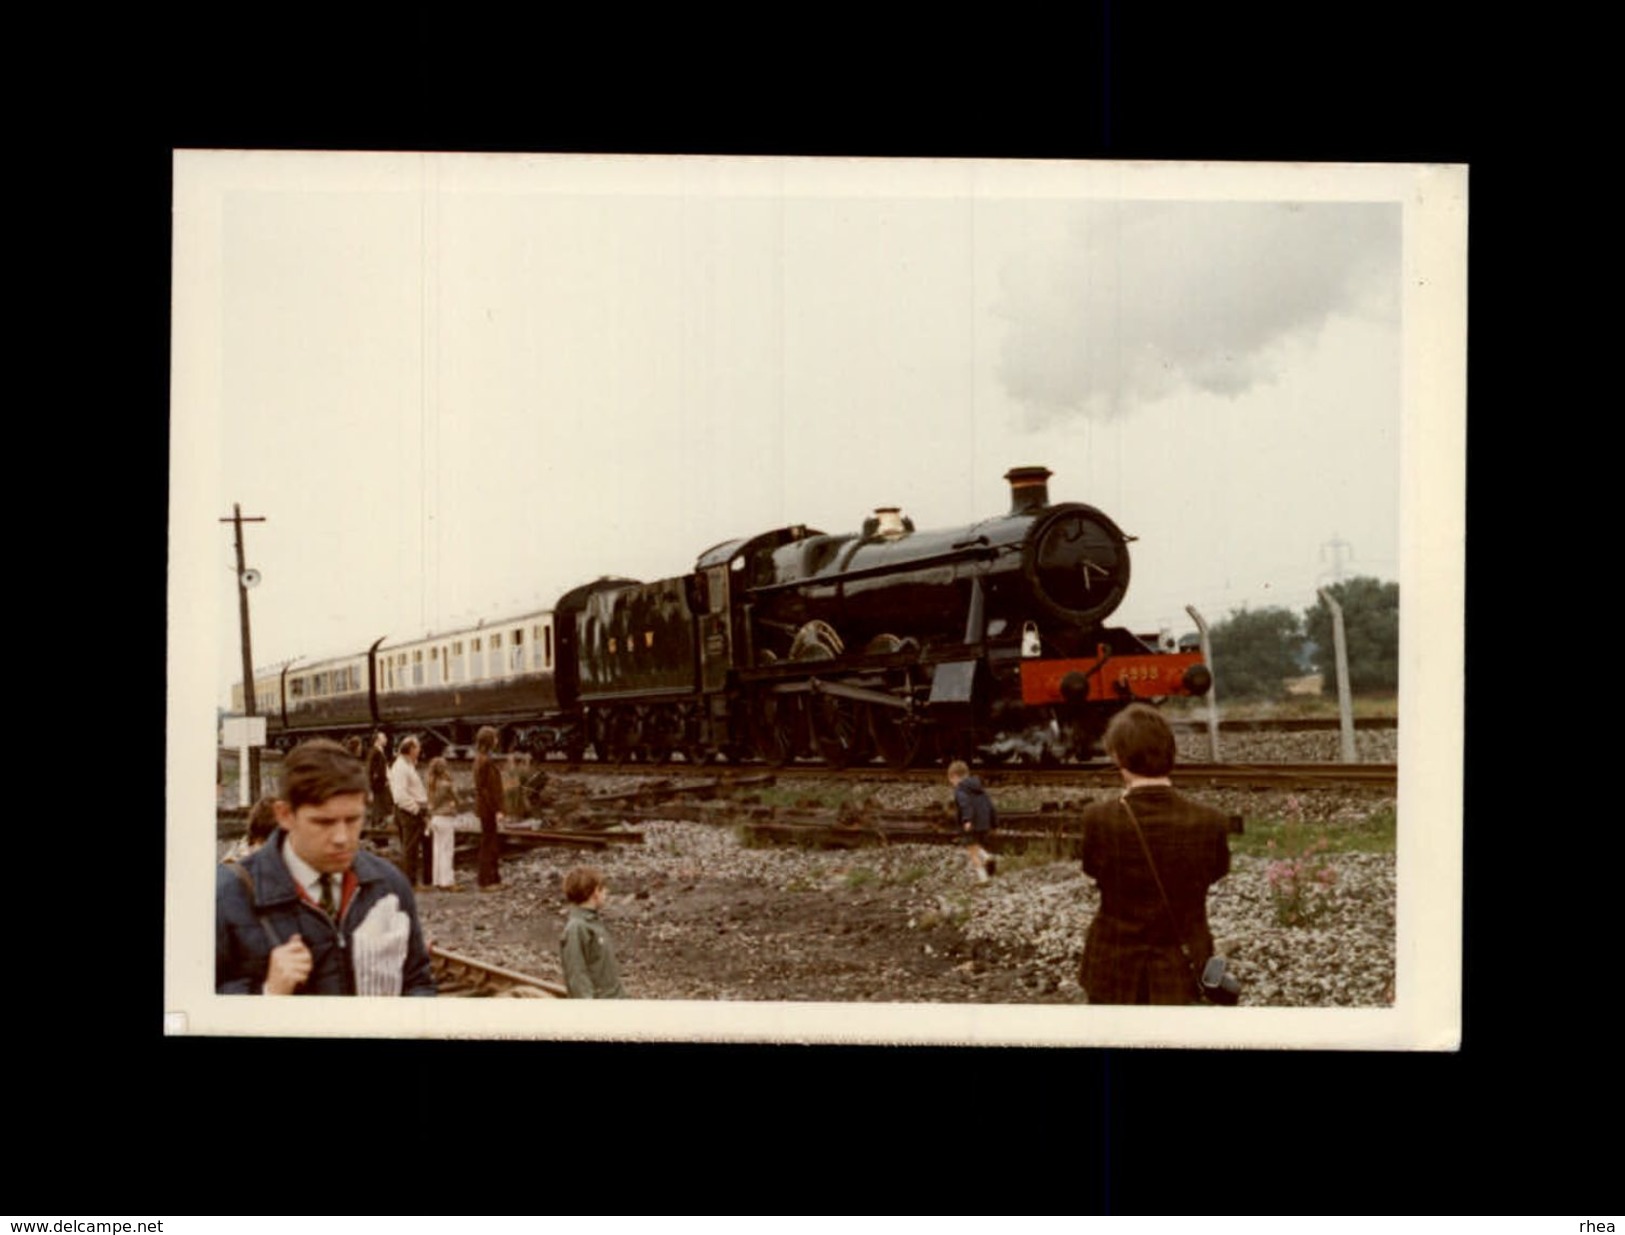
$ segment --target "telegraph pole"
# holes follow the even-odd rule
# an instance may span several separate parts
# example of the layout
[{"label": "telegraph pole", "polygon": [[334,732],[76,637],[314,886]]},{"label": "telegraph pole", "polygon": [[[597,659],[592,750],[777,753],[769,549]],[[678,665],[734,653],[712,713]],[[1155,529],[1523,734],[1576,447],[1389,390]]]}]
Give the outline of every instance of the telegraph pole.
[{"label": "telegraph pole", "polygon": [[1331,550],[1332,557],[1331,580],[1334,585],[1343,582],[1343,563],[1344,551],[1348,550],[1348,557],[1353,558],[1353,546],[1334,531],[1332,540],[1322,544],[1320,548],[1320,557],[1322,561],[1326,560],[1327,550]]},{"label": "telegraph pole", "polygon": [[[1216,698],[1216,672],[1207,695],[1208,727],[1212,762],[1221,762],[1219,731],[1219,719]],[[1186,605],[1186,611],[1198,627],[1203,660],[1211,672],[1214,667],[1209,628],[1199,611],[1193,605]]]},{"label": "telegraph pole", "polygon": [[1343,610],[1329,589],[1321,588],[1317,592],[1330,611],[1333,623],[1334,660],[1338,681],[1339,706],[1342,762],[1356,763],[1357,757],[1352,714],[1351,689],[1349,682],[1346,634]]},{"label": "telegraph pole", "polygon": [[[246,522],[265,522],[263,517],[245,517],[241,515],[240,504],[234,502],[234,516],[229,519],[221,518],[220,522],[234,524],[241,639],[244,708],[247,718],[257,715],[251,643],[248,598],[248,589],[258,582],[258,572],[251,572],[246,567],[242,524]],[[250,792],[250,801],[257,801],[261,795],[260,748],[254,746],[249,748],[248,780]],[[239,777],[244,773],[239,767]]]}]

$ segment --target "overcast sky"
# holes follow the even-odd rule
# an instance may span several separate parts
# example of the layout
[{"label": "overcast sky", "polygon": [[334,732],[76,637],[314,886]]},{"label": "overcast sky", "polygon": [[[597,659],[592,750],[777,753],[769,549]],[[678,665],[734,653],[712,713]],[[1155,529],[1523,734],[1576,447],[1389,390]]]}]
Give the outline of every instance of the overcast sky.
[{"label": "overcast sky", "polygon": [[251,595],[256,664],[321,657],[552,603],[562,591],[605,573],[650,579],[682,573],[713,543],[794,522],[849,533],[875,505],[901,505],[921,528],[957,525],[1006,510],[1010,466],[1047,464],[1052,499],[1095,503],[1133,536],[1133,581],[1117,619],[1137,630],[1191,629],[1186,603],[1215,621],[1240,605],[1305,607],[1337,570],[1400,579],[1406,373],[1405,239],[1421,169],[546,157],[536,156],[183,152],[177,156],[172,618],[222,704],[240,673],[230,506],[267,521],[247,526],[247,560],[264,578]]}]

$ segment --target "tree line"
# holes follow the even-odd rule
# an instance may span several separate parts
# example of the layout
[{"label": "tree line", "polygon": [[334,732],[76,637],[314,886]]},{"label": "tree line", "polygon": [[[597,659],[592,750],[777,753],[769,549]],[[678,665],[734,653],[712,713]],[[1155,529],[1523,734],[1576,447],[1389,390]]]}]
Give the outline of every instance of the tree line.
[{"label": "tree line", "polygon": [[[1325,694],[1335,694],[1338,689],[1332,616],[1324,600],[1299,613],[1284,607],[1241,608],[1212,626],[1210,633],[1216,687],[1219,699],[1279,697],[1285,680],[1320,672]],[[1398,689],[1399,584],[1362,576],[1327,587],[1343,610],[1350,685],[1352,693],[1388,693]]]}]

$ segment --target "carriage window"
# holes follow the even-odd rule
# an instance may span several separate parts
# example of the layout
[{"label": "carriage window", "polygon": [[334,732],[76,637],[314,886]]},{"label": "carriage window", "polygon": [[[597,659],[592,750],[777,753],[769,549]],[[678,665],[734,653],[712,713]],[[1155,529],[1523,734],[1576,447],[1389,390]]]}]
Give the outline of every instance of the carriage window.
[{"label": "carriage window", "polygon": [[523,629],[512,630],[510,643],[512,648],[509,657],[509,667],[511,672],[521,672],[524,668]]},{"label": "carriage window", "polygon": [[421,649],[413,651],[413,672],[412,677],[413,685],[422,686],[424,681],[423,664],[423,654]]},{"label": "carriage window", "polygon": [[544,628],[545,651],[544,656],[544,667],[551,668],[553,656],[552,635],[553,632],[551,626]]},{"label": "carriage window", "polygon": [[449,681],[455,683],[463,681],[464,667],[464,646],[461,640],[452,642],[451,648],[449,672]]}]

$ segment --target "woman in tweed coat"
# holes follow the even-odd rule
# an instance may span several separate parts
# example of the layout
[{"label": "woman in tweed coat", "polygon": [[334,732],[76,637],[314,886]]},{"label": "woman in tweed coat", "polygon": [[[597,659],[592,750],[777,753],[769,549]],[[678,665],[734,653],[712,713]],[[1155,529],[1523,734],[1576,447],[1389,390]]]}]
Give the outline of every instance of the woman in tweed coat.
[{"label": "woman in tweed coat", "polygon": [[[1100,886],[1101,906],[1089,928],[1079,979],[1092,1004],[1185,1004],[1197,1001],[1196,976],[1214,950],[1206,912],[1207,888],[1229,872],[1228,818],[1220,812],[1188,800],[1174,790],[1169,779],[1176,752],[1174,736],[1160,712],[1138,703],[1115,715],[1103,741],[1126,785],[1119,799],[1085,808],[1082,868]],[[1148,848],[1155,865],[1155,876],[1145,854]]]}]

